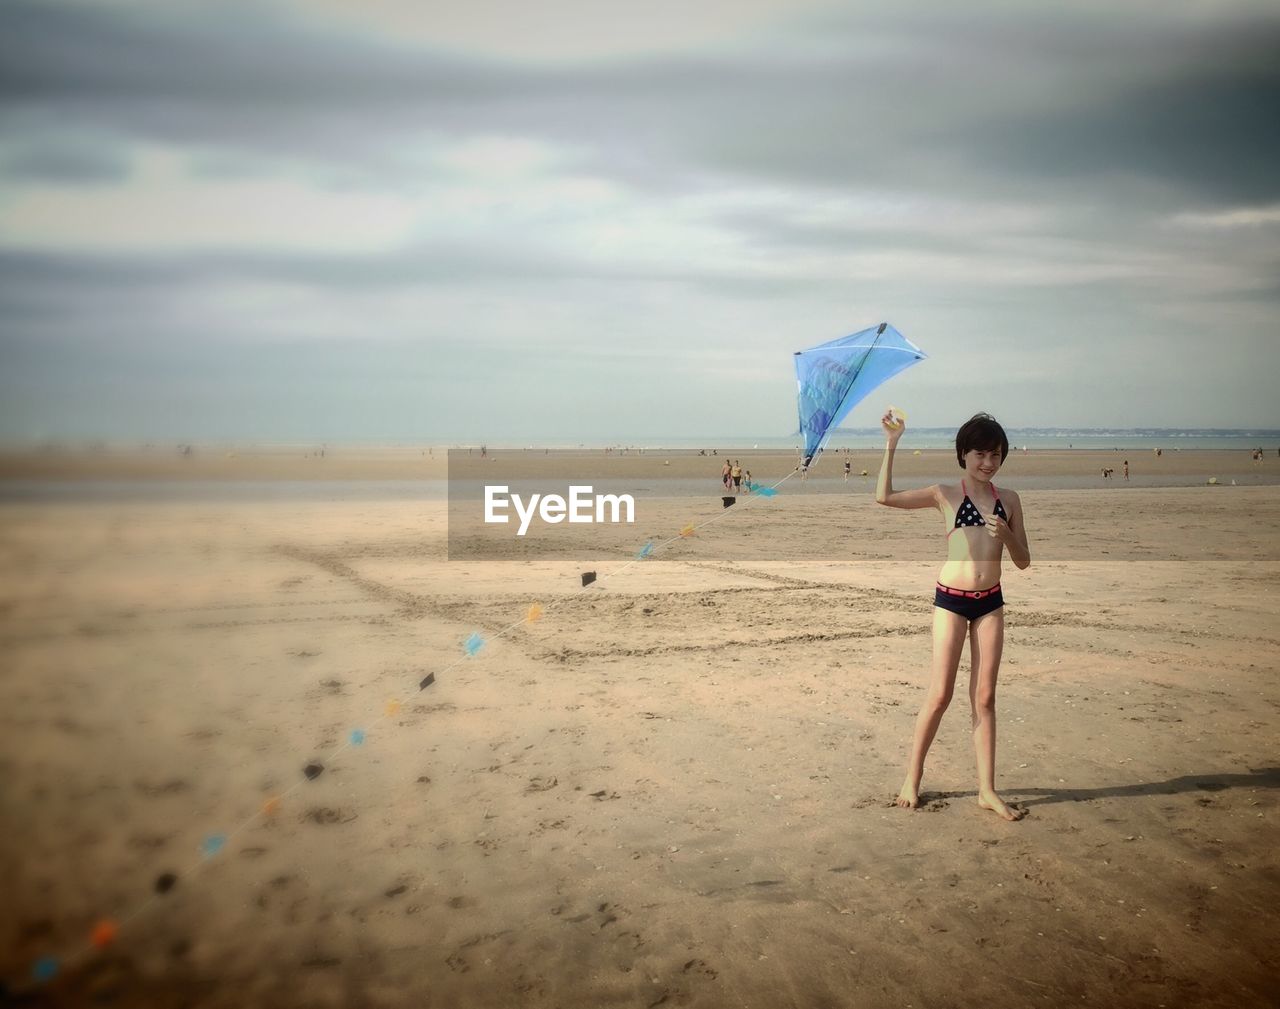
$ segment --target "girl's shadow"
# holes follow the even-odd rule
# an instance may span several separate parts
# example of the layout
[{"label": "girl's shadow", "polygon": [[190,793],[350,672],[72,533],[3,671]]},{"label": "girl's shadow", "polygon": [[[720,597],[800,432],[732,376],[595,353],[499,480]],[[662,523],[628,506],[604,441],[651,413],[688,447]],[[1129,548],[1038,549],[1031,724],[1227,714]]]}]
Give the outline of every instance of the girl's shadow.
[{"label": "girl's shadow", "polygon": [[1050,788],[1046,789],[1026,788],[1022,789],[1008,788],[1008,793],[1017,796],[1017,804],[1021,806],[1046,805],[1051,803],[1084,801],[1094,799],[1176,794],[1200,791],[1215,792],[1233,788],[1280,788],[1280,767],[1252,768],[1248,773],[1228,773],[1185,775],[1160,781],[1095,788]]},{"label": "girl's shadow", "polygon": [[[1000,791],[1009,805],[1023,810],[1032,806],[1063,802],[1077,802],[1095,799],[1176,794],[1199,791],[1216,792],[1238,787],[1259,788],[1280,788],[1280,767],[1252,768],[1248,774],[1230,773],[1186,775],[1162,781],[1094,788],[1057,788],[1047,789],[1002,787]],[[946,808],[950,799],[977,797],[977,791],[972,789],[935,792],[921,792],[919,808],[928,811],[936,811]]]}]

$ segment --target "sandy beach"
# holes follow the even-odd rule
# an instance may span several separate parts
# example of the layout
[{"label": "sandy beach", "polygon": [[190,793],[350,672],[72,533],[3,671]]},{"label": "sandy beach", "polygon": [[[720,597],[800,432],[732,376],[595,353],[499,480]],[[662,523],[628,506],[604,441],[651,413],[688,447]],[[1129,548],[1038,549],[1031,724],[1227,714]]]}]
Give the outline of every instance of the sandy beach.
[{"label": "sandy beach", "polygon": [[[1128,487],[1095,475],[1114,452],[1013,455],[1000,479],[1023,492],[1034,559],[1027,572],[1006,565],[1007,636],[999,693],[998,787],[1028,815],[1009,824],[977,808],[965,665],[926,770],[920,811],[892,807],[929,668],[931,589],[941,553],[938,515],[878,509],[868,493],[787,493],[735,509],[649,560],[631,564],[634,546],[720,509],[713,481],[705,500],[658,500],[643,529],[599,541],[590,556],[449,561],[444,500],[65,501],[0,504],[3,767],[1,970],[15,1004],[243,1007],[547,1006],[1259,1006],[1273,1003],[1280,935],[1279,756],[1280,460],[1254,465],[1246,452],[1137,455]],[[210,479],[339,480],[444,479],[444,459],[407,449],[283,459],[268,453],[3,454],[0,475],[9,481]],[[583,473],[698,478],[719,462],[693,455],[592,457]],[[896,473],[905,482],[949,474],[945,452],[899,457]],[[792,460],[772,455],[751,466],[761,480],[785,475]],[[103,951],[86,942],[99,919],[121,924]],[[499,456],[492,470],[517,477],[537,461]],[[30,983],[33,961],[60,958],[53,981]],[[854,453],[855,469],[877,469],[879,453]],[[463,649],[473,632],[488,640],[472,658]],[[200,848],[215,834],[226,842],[207,858]],[[581,589],[586,563],[600,579]]]}]

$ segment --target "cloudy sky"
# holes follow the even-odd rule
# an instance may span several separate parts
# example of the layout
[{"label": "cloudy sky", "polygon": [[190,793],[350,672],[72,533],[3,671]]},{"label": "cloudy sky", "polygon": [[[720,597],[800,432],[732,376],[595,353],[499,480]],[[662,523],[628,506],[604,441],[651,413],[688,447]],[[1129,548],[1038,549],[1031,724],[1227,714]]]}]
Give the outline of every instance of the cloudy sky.
[{"label": "cloudy sky", "polygon": [[890,400],[921,425],[951,425],[984,408],[1014,426],[1280,426],[1280,129],[1280,12],[1273,3],[1150,0],[1037,6],[1019,2],[832,3],[801,0],[617,3],[606,0],[304,0],[269,2],[166,0],[6,0],[0,44],[0,438],[592,440],[788,435],[796,428],[791,352],[888,319],[932,356],[853,412],[852,426],[871,426]]}]

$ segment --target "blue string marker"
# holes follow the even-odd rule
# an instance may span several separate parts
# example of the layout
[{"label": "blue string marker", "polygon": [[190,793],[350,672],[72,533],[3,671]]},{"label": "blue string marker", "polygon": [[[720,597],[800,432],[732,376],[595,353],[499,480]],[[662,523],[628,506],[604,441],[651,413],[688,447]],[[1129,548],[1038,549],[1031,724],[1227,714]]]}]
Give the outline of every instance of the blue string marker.
[{"label": "blue string marker", "polygon": [[642,560],[648,558],[652,553],[654,549],[654,544],[652,540],[649,540],[636,555],[636,560]]},{"label": "blue string marker", "polygon": [[763,497],[769,498],[775,496],[777,492],[775,488],[760,487],[757,492]]},{"label": "blue string marker", "polygon": [[207,858],[212,857],[218,853],[224,845],[227,839],[225,834],[214,833],[205,838],[201,845],[201,852]]},{"label": "blue string marker", "polygon": [[36,960],[32,966],[32,976],[35,981],[42,983],[50,981],[58,974],[60,966],[56,957],[50,956],[45,956]]},{"label": "blue string marker", "polygon": [[485,639],[474,631],[464,644],[464,650],[468,656],[474,657],[477,653],[485,644]]},{"label": "blue string marker", "polygon": [[362,745],[365,739],[365,731],[361,729],[353,729],[350,734],[350,741],[351,745],[356,746]]}]

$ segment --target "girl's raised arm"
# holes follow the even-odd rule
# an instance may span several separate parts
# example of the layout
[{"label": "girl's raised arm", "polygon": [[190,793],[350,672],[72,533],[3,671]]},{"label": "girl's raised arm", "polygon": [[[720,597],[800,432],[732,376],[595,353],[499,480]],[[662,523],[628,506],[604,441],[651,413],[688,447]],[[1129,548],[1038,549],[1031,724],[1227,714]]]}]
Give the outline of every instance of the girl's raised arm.
[{"label": "girl's raised arm", "polygon": [[876,502],[887,506],[908,509],[917,509],[931,507],[940,507],[940,489],[937,484],[924,488],[895,492],[892,488],[892,463],[897,444],[905,430],[905,421],[895,419],[891,411],[887,411],[881,421],[887,439],[885,453],[876,488]]}]

